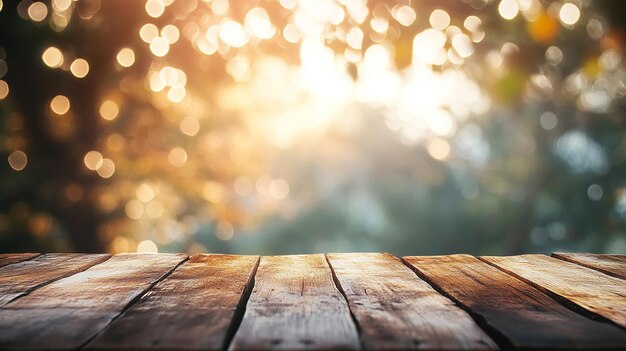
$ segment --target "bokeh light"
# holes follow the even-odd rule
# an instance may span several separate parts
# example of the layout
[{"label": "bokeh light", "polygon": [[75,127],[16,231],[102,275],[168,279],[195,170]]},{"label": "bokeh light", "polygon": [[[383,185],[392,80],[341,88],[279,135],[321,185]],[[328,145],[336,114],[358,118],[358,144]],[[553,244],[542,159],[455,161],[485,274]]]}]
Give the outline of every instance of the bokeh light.
[{"label": "bokeh light", "polygon": [[111,100],[106,100],[100,105],[99,112],[101,117],[106,120],[112,120],[116,118],[118,116],[119,112],[119,107],[117,103],[115,101]]},{"label": "bokeh light", "polygon": [[3,80],[0,80],[0,100],[1,100],[5,99],[8,95],[10,91],[9,85]]},{"label": "bokeh light", "polygon": [[88,75],[89,69],[89,65],[87,61],[83,59],[77,59],[72,62],[72,63],[70,67],[70,70],[75,77],[79,78],[83,78]]},{"label": "bokeh light", "polygon": [[158,253],[158,248],[157,246],[153,241],[149,240],[145,240],[140,242],[137,246],[137,250],[135,251],[138,253]]},{"label": "bokeh light", "polygon": [[163,13],[165,9],[164,1],[162,0],[148,0],[145,5],[145,9],[149,16],[156,18],[161,16]]},{"label": "bokeh light", "polygon": [[64,58],[62,53],[58,48],[51,46],[46,49],[42,54],[42,59],[46,65],[52,68],[56,68],[61,66],[64,62]]},{"label": "bokeh light", "polygon": [[27,154],[22,151],[18,150],[16,150],[11,153],[8,158],[8,162],[11,168],[16,171],[22,171],[26,166],[28,162]]},{"label": "bokeh light", "polygon": [[179,147],[175,147],[169,152],[168,156],[168,160],[172,166],[179,167],[183,166],[186,162],[187,160],[187,154],[185,150],[183,148]]},{"label": "bokeh light", "polygon": [[161,37],[157,35],[150,43],[150,49],[153,54],[158,57],[162,57],[166,55],[169,51],[169,45],[170,45],[166,38]]},{"label": "bokeh light", "polygon": [[498,8],[500,15],[503,18],[507,20],[511,20],[516,17],[519,11],[519,7],[518,3],[514,0],[501,0],[499,5]]},{"label": "bokeh light", "polygon": [[447,12],[441,9],[435,9],[431,14],[429,18],[429,22],[431,26],[435,29],[440,30],[442,31],[446,29],[450,23],[450,17]]},{"label": "bokeh light", "polygon": [[36,22],[40,22],[42,21],[47,17],[48,13],[48,9],[46,5],[44,3],[40,2],[33,2],[28,8],[28,14],[30,18],[31,19]]},{"label": "bokeh light", "polygon": [[405,5],[398,5],[392,9],[392,15],[401,25],[409,27],[415,20],[417,16],[414,9],[409,6]]},{"label": "bokeh light", "polygon": [[70,107],[70,101],[66,96],[62,95],[56,95],[50,102],[50,107],[53,112],[59,115],[61,115],[65,114],[69,111]]},{"label": "bokeh light", "polygon": [[559,13],[559,17],[562,23],[566,25],[573,25],[579,20],[580,16],[580,11],[576,5],[572,3],[566,3],[561,6]]},{"label": "bokeh light", "polygon": [[117,56],[117,60],[119,64],[123,67],[129,67],[133,65],[135,61],[135,56],[134,51],[130,48],[123,48],[118,52]]},{"label": "bokeh light", "polygon": [[94,171],[98,169],[103,165],[103,161],[104,159],[101,153],[97,151],[93,150],[92,150],[88,152],[87,152],[84,157],[84,163],[87,168]]},{"label": "bokeh light", "polygon": [[114,175],[115,169],[115,165],[113,161],[107,158],[104,158],[101,165],[97,168],[97,173],[103,178],[109,178]]}]

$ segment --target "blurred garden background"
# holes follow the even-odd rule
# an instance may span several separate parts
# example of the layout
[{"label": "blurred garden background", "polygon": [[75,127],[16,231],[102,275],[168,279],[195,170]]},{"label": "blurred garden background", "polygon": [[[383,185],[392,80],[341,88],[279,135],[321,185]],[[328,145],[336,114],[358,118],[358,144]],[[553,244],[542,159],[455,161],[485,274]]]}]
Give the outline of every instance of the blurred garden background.
[{"label": "blurred garden background", "polygon": [[626,68],[624,58],[626,2],[573,0],[141,0],[0,0],[0,251],[161,252],[209,252],[271,254],[355,251],[387,251],[400,255],[426,255],[462,252],[477,254],[566,251],[626,253]]}]

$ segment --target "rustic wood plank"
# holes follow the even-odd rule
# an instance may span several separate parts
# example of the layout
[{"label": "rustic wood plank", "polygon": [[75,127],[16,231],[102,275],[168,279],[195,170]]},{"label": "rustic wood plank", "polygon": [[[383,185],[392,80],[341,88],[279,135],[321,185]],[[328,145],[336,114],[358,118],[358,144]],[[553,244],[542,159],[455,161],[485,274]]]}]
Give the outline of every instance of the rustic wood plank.
[{"label": "rustic wood plank", "polygon": [[87,349],[122,349],[131,350],[155,348],[170,349],[221,350],[235,331],[230,329],[241,301],[245,304],[245,290],[252,287],[252,280],[259,258],[258,256],[209,255],[201,254],[193,256],[165,279],[157,284],[145,295],[102,333],[87,345]]},{"label": "rustic wood plank", "polygon": [[0,254],[0,267],[6,266],[7,265],[24,261],[34,258],[40,255],[41,254],[35,253],[9,253],[5,254]]},{"label": "rustic wood plank", "polygon": [[0,306],[4,305],[18,297],[24,295],[41,286],[84,270],[108,259],[109,255],[60,254],[59,254],[46,254],[33,259],[16,263],[0,268]]},{"label": "rustic wood plank", "polygon": [[592,254],[588,253],[552,253],[553,257],[574,263],[597,270],[609,275],[620,278],[626,279],[626,256],[622,255]]},{"label": "rustic wood plank", "polygon": [[76,349],[85,343],[117,316],[131,303],[183,260],[187,256],[175,254],[119,254],[104,262],[74,275],[58,280],[39,289],[0,308],[0,349]]},{"label": "rustic wood plank", "polygon": [[255,278],[255,285],[247,305],[242,322],[231,344],[230,350],[239,350],[287,349],[291,350],[312,349],[359,349],[358,333],[351,317],[346,300],[336,287],[333,280],[332,274],[324,255],[303,255],[262,257]]},{"label": "rustic wood plank", "polygon": [[362,344],[365,349],[387,350],[424,349],[443,349],[447,350],[472,349],[497,349],[496,344],[480,329],[466,312],[455,305],[452,301],[438,293],[393,255],[376,253],[366,254],[356,254],[327,254],[328,260],[342,290],[348,300],[350,309],[358,322]]},{"label": "rustic wood plank", "polygon": [[589,268],[543,255],[526,255],[503,257],[480,257],[486,262],[490,263],[540,289],[559,297],[568,302],[608,319],[621,326],[626,328],[626,281],[605,274]]},{"label": "rustic wood plank", "polygon": [[499,334],[504,347],[513,346],[521,348],[550,348],[557,347],[566,349],[587,348],[626,348],[626,334],[616,326],[588,319],[568,309],[538,290],[508,274],[469,255],[452,255],[450,256],[410,257],[404,258],[417,272],[443,292],[465,307],[483,321],[485,328],[492,331],[492,335]]}]

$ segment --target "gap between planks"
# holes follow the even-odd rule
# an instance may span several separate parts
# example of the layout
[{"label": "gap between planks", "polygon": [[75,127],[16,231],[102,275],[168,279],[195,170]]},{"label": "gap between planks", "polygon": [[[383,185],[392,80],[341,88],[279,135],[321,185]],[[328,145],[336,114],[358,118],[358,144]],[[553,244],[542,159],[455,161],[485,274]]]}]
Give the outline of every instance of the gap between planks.
[{"label": "gap between planks", "polygon": [[102,328],[97,333],[93,335],[77,348],[79,350],[84,349],[89,343],[100,335],[114,322],[123,316],[126,312],[131,307],[144,296],[157,284],[165,279],[175,271],[179,267],[189,259],[189,256],[187,256],[167,272],[153,282],[146,288],[136,296],[132,299],[122,308],[121,312],[114,317]]},{"label": "gap between planks", "polygon": [[30,260],[37,257],[42,255],[39,253],[20,253],[16,254],[0,254],[0,267],[3,267],[8,265],[25,261]]},{"label": "gap between planks", "polygon": [[626,348],[626,334],[614,325],[593,320],[568,308],[535,287],[509,273],[498,269],[469,255],[448,255],[444,256],[404,257],[406,261],[445,293],[475,313],[484,318],[486,323],[496,329],[511,342],[513,347],[528,348],[551,348],[555,345],[565,348]]},{"label": "gap between planks", "polygon": [[[162,259],[152,255],[122,254],[113,257],[84,271],[59,280],[33,291],[32,293],[2,307],[0,322],[0,349],[26,348],[33,349],[75,349],[81,346],[104,328],[156,282],[187,258],[187,255],[163,255]],[[121,279],[116,285],[112,278]],[[123,278],[126,274],[128,279]]]},{"label": "gap between planks", "polygon": [[83,348],[91,350],[104,350],[115,349],[132,350],[156,348],[160,349],[221,350],[228,347],[233,334],[238,328],[253,281],[254,274],[259,262],[259,256],[208,254],[198,254],[191,257],[158,282],[137,301]]},{"label": "gap between planks", "polygon": [[328,253],[325,253],[324,256],[327,263],[330,269],[334,284],[336,289],[340,292],[348,306],[349,313],[357,331],[358,337],[358,344],[359,350],[363,350],[362,330],[360,325],[354,313],[352,308],[351,308],[347,297],[345,292],[342,287],[339,281],[334,268],[329,260]]},{"label": "gap between planks", "polygon": [[239,301],[236,307],[233,318],[227,331],[222,348],[222,350],[228,350],[233,339],[241,324],[246,310],[246,306],[248,301],[249,300],[256,281],[256,274],[261,260],[261,256],[259,256],[255,264],[251,274],[249,280]]},{"label": "gap between planks", "polygon": [[626,279],[626,256],[622,255],[602,255],[582,253],[560,253],[556,252],[551,255],[553,257],[599,271],[603,273],[617,278]]},{"label": "gap between planks", "polygon": [[278,349],[290,350],[301,349],[360,349],[359,335],[344,296],[335,285],[330,267],[324,254],[310,255],[262,256],[255,277],[256,283],[248,301],[245,313],[239,328],[229,347],[229,350],[245,350]]},{"label": "gap between planks", "polygon": [[501,332],[493,326],[488,323],[485,318],[471,309],[454,297],[448,293],[440,286],[413,266],[410,262],[407,261],[405,257],[401,257],[400,259],[404,265],[408,267],[414,274],[432,287],[433,289],[446,298],[450,300],[457,306],[469,314],[474,321],[497,345],[499,349],[504,350],[512,349],[513,346],[510,340]]},{"label": "gap between planks", "polygon": [[[578,282],[584,286],[572,288],[568,286],[561,290],[551,287],[541,280],[543,272],[538,271],[534,274],[527,276],[524,271],[530,269],[532,274],[532,268],[540,270],[545,267],[539,265],[532,267],[535,262],[530,259],[552,260],[563,265],[561,269],[570,274],[579,272],[584,275],[594,274],[604,278],[608,283],[612,280],[623,286],[623,280],[604,273],[596,269],[587,267],[576,262],[572,262],[540,254],[514,256],[480,256],[478,259],[514,277],[539,290],[563,306],[590,319],[607,323],[623,330],[626,329],[626,317],[621,312],[612,313],[613,306],[607,305],[603,298],[591,295],[591,301],[586,301],[586,282]],[[519,264],[518,260],[527,261],[524,270],[515,269],[515,264]],[[613,297],[622,295],[612,287],[612,293]],[[562,275],[552,275],[553,278],[563,279]],[[624,304],[616,308],[623,308]],[[507,264],[513,264],[509,268]]]},{"label": "gap between planks", "polygon": [[361,338],[364,349],[473,349],[496,349],[496,344],[472,319],[468,314],[418,276],[395,256],[383,253],[341,253],[327,255],[330,264],[335,273],[340,286],[357,321],[361,326]]},{"label": "gap between planks", "polygon": [[112,256],[105,254],[90,255],[76,254],[52,253],[51,254],[35,255],[22,260],[0,267],[0,307],[5,305],[25,296],[34,291],[56,281],[84,271],[109,259]]}]

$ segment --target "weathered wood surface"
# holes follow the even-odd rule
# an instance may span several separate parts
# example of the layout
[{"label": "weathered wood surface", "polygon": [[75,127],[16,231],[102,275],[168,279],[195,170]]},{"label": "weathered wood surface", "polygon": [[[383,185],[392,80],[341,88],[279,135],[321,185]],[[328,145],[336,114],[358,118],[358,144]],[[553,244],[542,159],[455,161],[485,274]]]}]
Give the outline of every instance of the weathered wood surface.
[{"label": "weathered wood surface", "polygon": [[8,265],[0,268],[0,306],[7,304],[12,300],[50,282],[73,274],[84,270],[109,258],[109,255],[55,254],[47,254],[28,260]]},{"label": "weathered wood surface", "polygon": [[622,279],[613,277],[589,268],[554,258],[541,255],[521,255],[506,257],[481,257],[483,261],[488,262],[542,290],[549,292],[586,310],[608,319],[626,329],[626,281]]},{"label": "weathered wood surface", "polygon": [[315,349],[343,350],[360,348],[358,333],[350,314],[346,300],[336,287],[333,280],[332,274],[324,255],[303,255],[262,257],[255,278],[255,285],[250,297],[240,326],[230,346],[231,350],[281,349],[288,350]]},{"label": "weathered wood surface", "polygon": [[496,344],[479,328],[468,314],[457,306],[452,301],[436,292],[432,287],[422,280],[396,257],[386,254],[373,253],[369,254],[327,254],[328,260],[335,274],[339,285],[349,302],[349,306],[359,325],[363,347],[367,349],[389,350],[394,349],[456,349],[497,349]]},{"label": "weathered wood surface", "polygon": [[540,291],[512,276],[469,255],[453,255],[449,256],[403,257],[420,275],[480,318],[488,327],[506,338],[505,342],[520,348],[548,348],[557,346],[568,349],[583,348],[626,348],[626,333],[613,325],[592,320],[578,314],[561,305]]},{"label": "weathered wood surface", "polygon": [[42,287],[23,297],[16,299],[0,308],[0,349],[76,349],[85,343],[123,311],[125,307],[181,262],[187,256],[168,254],[153,255],[145,254],[124,254],[117,255],[102,263],[74,275],[56,281]]},{"label": "weathered wood surface", "polygon": [[604,255],[584,253],[553,253],[552,256],[560,259],[581,265],[594,269],[615,277],[626,279],[626,255]]},{"label": "weathered wood surface", "polygon": [[41,254],[35,253],[14,253],[16,254],[10,253],[12,254],[0,254],[0,267],[2,267],[11,264],[20,262],[31,259],[40,255]]},{"label": "weathered wood surface", "polygon": [[220,350],[226,346],[230,336],[232,323],[236,318],[237,307],[242,308],[246,297],[244,293],[247,287],[251,288],[252,278],[258,262],[259,256],[206,255],[200,254],[193,256],[179,267],[170,275],[156,285],[141,299],[116,320],[102,333],[87,345],[87,349],[148,349],[152,347],[171,349]]},{"label": "weathered wood surface", "polygon": [[[45,350],[58,349],[192,350],[337,349],[509,349],[513,347],[543,349],[626,349],[626,328],[623,323],[626,300],[626,279],[610,276],[622,271],[614,256],[559,254],[560,259],[539,255],[476,258],[466,255],[397,258],[387,254],[370,253],[260,257],[208,254],[191,256],[171,254],[77,255],[14,256],[19,259],[0,268],[0,299],[5,298],[4,306],[0,305],[0,350],[23,349]],[[564,258],[580,260],[574,264]]]}]

